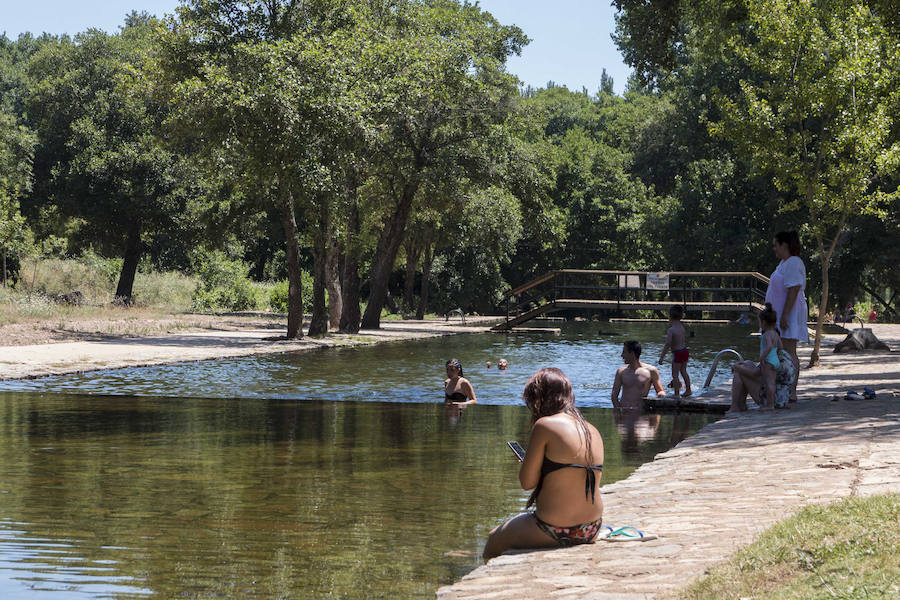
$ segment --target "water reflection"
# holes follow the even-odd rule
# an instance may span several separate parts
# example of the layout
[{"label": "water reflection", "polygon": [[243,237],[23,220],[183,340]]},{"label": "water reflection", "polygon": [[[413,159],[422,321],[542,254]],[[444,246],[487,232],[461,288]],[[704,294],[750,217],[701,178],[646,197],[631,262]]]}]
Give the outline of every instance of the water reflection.
[{"label": "water reflection", "polygon": [[[523,507],[527,494],[518,488],[517,465],[504,441],[527,438],[530,418],[525,407],[476,405],[464,408],[433,404],[328,402],[258,399],[230,400],[2,393],[0,405],[0,598],[34,597],[34,591],[60,598],[208,597],[431,598],[437,586],[454,581],[476,566],[489,528]],[[696,430],[709,420],[702,415],[654,417],[652,421],[618,421],[610,409],[588,408],[583,411],[605,438],[604,484],[621,479],[683,434]]]}]

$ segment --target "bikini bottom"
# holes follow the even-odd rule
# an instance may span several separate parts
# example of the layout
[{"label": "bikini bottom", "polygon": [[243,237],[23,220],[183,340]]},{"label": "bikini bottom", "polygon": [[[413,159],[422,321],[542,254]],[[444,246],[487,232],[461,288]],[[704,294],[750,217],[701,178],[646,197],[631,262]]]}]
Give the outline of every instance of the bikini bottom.
[{"label": "bikini bottom", "polygon": [[538,518],[535,512],[531,512],[534,518],[538,527],[556,541],[560,547],[567,547],[575,545],[592,543],[602,527],[602,518],[587,523],[566,527],[555,526],[547,523]]}]

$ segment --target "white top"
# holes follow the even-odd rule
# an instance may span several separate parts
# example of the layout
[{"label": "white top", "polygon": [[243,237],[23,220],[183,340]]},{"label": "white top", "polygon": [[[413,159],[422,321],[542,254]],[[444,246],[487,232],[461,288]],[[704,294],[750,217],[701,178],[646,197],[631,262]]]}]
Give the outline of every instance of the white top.
[{"label": "white top", "polygon": [[[801,259],[796,256],[792,256],[780,262],[771,276],[765,301],[771,303],[778,316],[779,330],[782,338],[808,342],[809,338],[807,325],[808,311],[805,295],[806,269]],[[781,317],[787,297],[788,288],[800,286],[800,290],[793,306],[787,317],[787,327],[782,330],[780,325]]]}]

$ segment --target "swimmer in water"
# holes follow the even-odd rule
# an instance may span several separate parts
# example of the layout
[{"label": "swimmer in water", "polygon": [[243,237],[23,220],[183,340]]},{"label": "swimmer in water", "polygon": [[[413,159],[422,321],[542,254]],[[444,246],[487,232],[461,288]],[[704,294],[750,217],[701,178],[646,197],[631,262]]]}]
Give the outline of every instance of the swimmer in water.
[{"label": "swimmer in water", "polygon": [[447,379],[445,381],[445,402],[460,405],[475,404],[477,399],[471,383],[463,377],[463,370],[460,361],[454,358],[447,361],[446,366]]},{"label": "swimmer in water", "polygon": [[612,403],[615,408],[638,409],[643,409],[643,399],[648,395],[651,385],[655,389],[657,398],[665,396],[658,370],[653,366],[640,362],[641,347],[640,343],[634,340],[624,342],[622,356],[625,366],[619,368],[616,373],[612,393]]}]

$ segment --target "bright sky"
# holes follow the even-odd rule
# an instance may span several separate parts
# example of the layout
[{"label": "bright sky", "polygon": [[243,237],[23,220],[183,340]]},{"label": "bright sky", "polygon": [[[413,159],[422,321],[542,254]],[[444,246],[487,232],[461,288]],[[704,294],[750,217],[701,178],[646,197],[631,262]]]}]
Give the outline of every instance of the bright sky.
[{"label": "bright sky", "polygon": [[[522,28],[532,41],[524,50],[521,57],[511,57],[508,70],[518,75],[523,82],[534,87],[544,87],[550,79],[575,91],[587,86],[589,91],[596,92],[600,84],[600,77],[603,67],[613,78],[616,93],[623,93],[630,70],[623,62],[610,36],[614,31],[614,12],[609,0],[480,0],[481,7],[490,12],[503,24],[515,24]],[[173,12],[179,0],[0,0],[0,31],[13,38],[26,31],[33,33],[74,34],[93,27],[114,33],[123,22],[125,15],[132,10],[143,11],[159,16]]]}]

